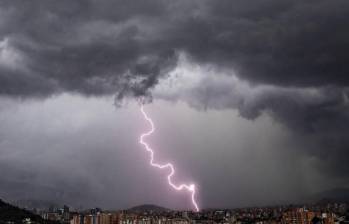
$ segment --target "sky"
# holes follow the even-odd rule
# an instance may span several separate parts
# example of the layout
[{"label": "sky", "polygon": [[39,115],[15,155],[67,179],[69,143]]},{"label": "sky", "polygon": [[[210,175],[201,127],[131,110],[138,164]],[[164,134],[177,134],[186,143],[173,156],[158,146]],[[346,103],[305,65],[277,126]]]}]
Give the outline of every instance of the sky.
[{"label": "sky", "polygon": [[150,203],[178,209],[191,209],[189,194],[176,192],[167,185],[165,172],[149,166],[149,157],[138,141],[140,134],[150,128],[140,113],[139,99],[145,99],[145,109],[156,125],[156,132],[147,139],[156,152],[158,161],[171,161],[177,169],[175,181],[194,182],[198,187],[197,199],[201,207],[236,207],[292,203],[306,200],[315,193],[333,189],[349,187],[349,59],[347,55],[349,50],[349,4],[347,0],[330,1],[326,0],[285,1],[275,0],[179,0],[175,1],[159,0],[136,1],[124,0],[60,0],[34,1],[2,0],[0,7],[0,197],[9,200],[47,200],[79,207],[128,208],[139,204]]}]

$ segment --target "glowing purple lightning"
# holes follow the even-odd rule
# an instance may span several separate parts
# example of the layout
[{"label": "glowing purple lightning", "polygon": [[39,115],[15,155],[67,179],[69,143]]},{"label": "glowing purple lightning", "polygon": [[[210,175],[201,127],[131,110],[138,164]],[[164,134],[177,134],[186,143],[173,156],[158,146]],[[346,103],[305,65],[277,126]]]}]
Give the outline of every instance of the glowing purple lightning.
[{"label": "glowing purple lightning", "polygon": [[167,177],[168,181],[168,184],[177,191],[186,190],[191,193],[191,200],[194,207],[197,212],[199,211],[199,208],[195,199],[196,188],[194,184],[187,185],[185,184],[175,185],[172,181],[171,179],[175,172],[174,166],[170,163],[163,164],[163,165],[155,163],[154,162],[154,152],[152,148],[144,141],[144,138],[150,135],[155,131],[154,124],[150,117],[148,117],[148,116],[144,110],[142,102],[141,105],[140,109],[146,121],[150,124],[151,128],[148,132],[142,134],[140,137],[139,143],[143,145],[145,148],[150,154],[150,165],[154,167],[156,167],[160,169],[169,168],[170,172]]}]

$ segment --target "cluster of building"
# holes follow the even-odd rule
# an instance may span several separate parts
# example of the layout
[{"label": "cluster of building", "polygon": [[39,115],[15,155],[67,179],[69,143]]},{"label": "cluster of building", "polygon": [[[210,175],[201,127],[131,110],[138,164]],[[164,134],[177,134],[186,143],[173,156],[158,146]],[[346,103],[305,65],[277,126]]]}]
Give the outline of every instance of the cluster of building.
[{"label": "cluster of building", "polygon": [[71,217],[72,219],[72,214],[68,206],[65,205],[61,208],[50,207],[47,211],[35,212],[38,213],[39,213],[44,220],[56,221],[60,223],[70,223]]},{"label": "cluster of building", "polygon": [[267,223],[294,224],[332,224],[349,223],[349,219],[348,208],[346,204],[329,204],[318,206],[286,206],[258,208],[252,208],[225,210],[206,210],[198,213],[186,211],[148,211],[144,212],[126,211],[103,211],[97,208],[81,212],[69,212],[69,208],[65,206],[64,208],[42,214],[43,219],[58,221],[65,224],[214,224],[218,223],[225,224],[233,224],[252,223],[263,224]]},{"label": "cluster of building", "polygon": [[282,224],[291,224],[295,223],[306,224],[318,223],[329,224],[334,224],[334,223],[339,221],[337,218],[336,220],[337,216],[332,212],[310,211],[303,208],[298,208],[300,209],[295,209],[285,212],[284,213],[282,219]]}]

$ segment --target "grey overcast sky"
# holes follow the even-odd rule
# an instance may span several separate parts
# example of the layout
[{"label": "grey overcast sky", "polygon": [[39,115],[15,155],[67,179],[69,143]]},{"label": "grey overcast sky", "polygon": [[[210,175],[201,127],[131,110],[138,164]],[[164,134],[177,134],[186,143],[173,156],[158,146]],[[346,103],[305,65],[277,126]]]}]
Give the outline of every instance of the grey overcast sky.
[{"label": "grey overcast sky", "polygon": [[198,185],[198,201],[202,207],[235,207],[304,201],[314,193],[332,189],[349,187],[349,29],[349,0],[309,0],[300,1],[282,0],[179,0],[175,1],[159,0],[136,1],[124,0],[53,0],[39,1],[1,0],[0,8],[0,197],[9,200],[31,199],[54,201],[84,207],[125,208],[139,204],[152,203],[179,209],[192,208],[187,194],[175,192],[167,186],[164,172],[149,167],[147,154],[137,141],[141,132],[149,128],[141,115],[137,101],[141,96],[147,99],[145,109],[154,120],[157,130],[148,140],[156,151],[158,160],[173,162],[177,168],[176,180],[193,181]]}]

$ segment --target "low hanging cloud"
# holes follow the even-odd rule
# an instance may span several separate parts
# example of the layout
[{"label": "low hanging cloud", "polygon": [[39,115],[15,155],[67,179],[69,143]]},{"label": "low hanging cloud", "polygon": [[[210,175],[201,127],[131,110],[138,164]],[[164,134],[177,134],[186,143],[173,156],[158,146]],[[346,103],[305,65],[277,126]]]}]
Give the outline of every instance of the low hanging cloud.
[{"label": "low hanging cloud", "polygon": [[227,74],[223,71],[211,66],[200,66],[192,61],[184,54],[180,54],[178,66],[169,75],[162,79],[152,92],[154,97],[171,101],[183,101],[200,110],[214,109],[221,110],[233,108],[238,110],[240,115],[247,119],[257,119],[261,114],[266,113],[293,131],[299,143],[299,148],[319,160],[317,164],[327,173],[334,175],[345,176],[349,169],[347,165],[349,161],[345,155],[348,153],[347,145],[349,145],[348,137],[349,111],[348,88],[324,87],[286,87],[262,84],[257,86],[251,85],[247,82],[241,80],[234,74]]}]

